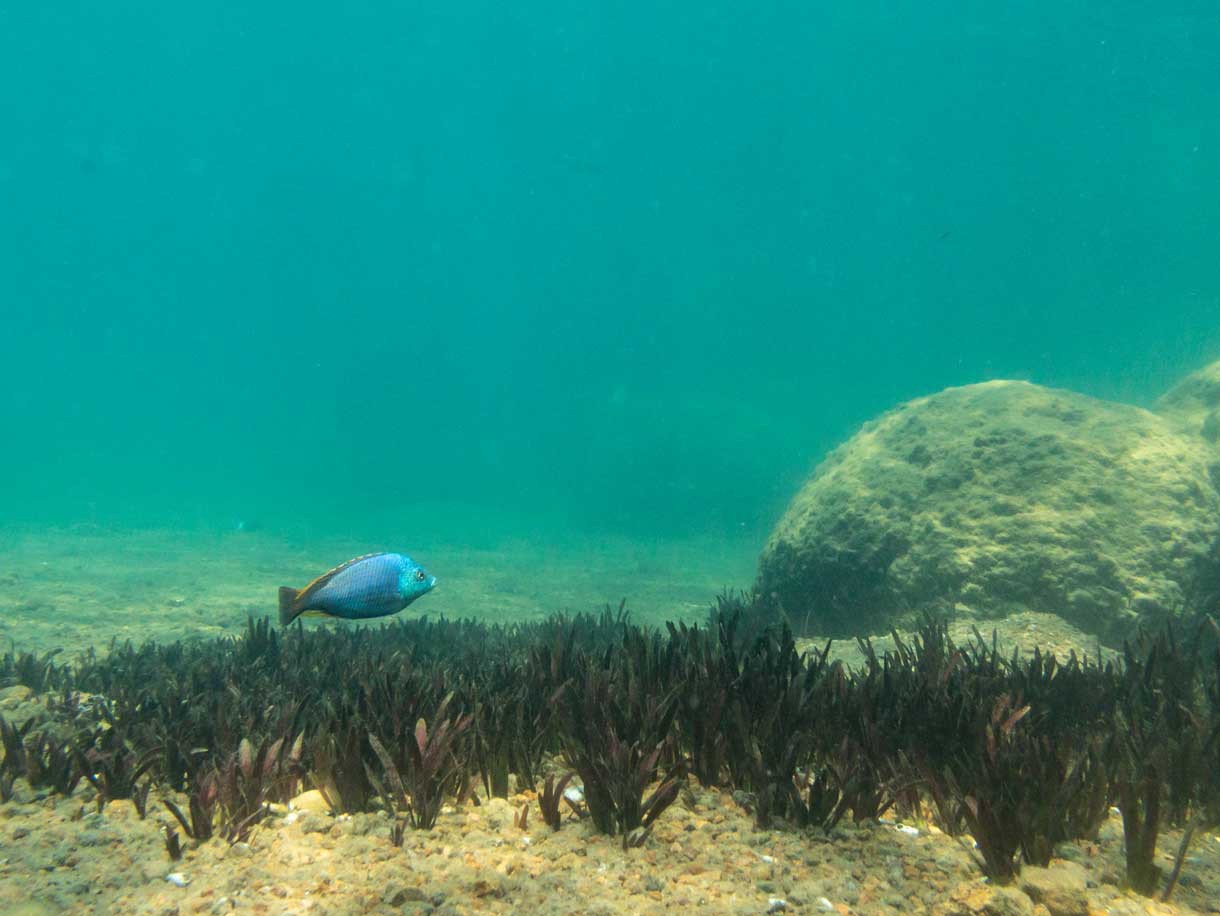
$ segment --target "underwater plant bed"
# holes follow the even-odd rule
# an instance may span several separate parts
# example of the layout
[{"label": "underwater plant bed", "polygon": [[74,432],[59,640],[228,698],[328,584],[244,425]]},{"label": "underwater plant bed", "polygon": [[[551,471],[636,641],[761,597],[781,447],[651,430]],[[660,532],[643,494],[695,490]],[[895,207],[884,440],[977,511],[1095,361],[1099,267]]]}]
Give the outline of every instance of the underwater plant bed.
[{"label": "underwater plant bed", "polygon": [[[516,874],[543,844],[617,842],[617,857],[652,866],[663,848],[685,855],[689,876],[730,871],[720,858],[724,844],[752,846],[779,835],[803,845],[792,861],[844,854],[844,839],[886,835],[899,820],[919,825],[897,835],[950,843],[977,877],[1018,893],[1030,876],[1066,857],[1095,857],[1119,803],[1119,844],[1126,852],[1108,878],[1151,896],[1187,895],[1210,879],[1196,873],[1220,811],[1216,766],[1220,745],[1220,653],[1212,620],[1143,635],[1117,660],[1009,652],[977,631],[959,643],[945,622],[929,618],[915,634],[893,634],[887,650],[861,639],[859,664],[848,667],[826,645],[802,652],[786,626],[754,627],[739,598],[725,597],[700,627],[641,628],[623,608],[501,627],[461,621],[404,620],[376,627],[314,630],[250,619],[240,638],[165,644],[118,645],[68,661],[12,652],[0,659],[0,677],[38,681],[37,711],[2,725],[5,816],[32,798],[73,805],[76,819],[130,811],[156,841],[160,866],[179,868],[214,849],[239,858],[300,820],[336,840],[356,829],[373,861],[428,847],[428,835],[448,837],[442,858],[465,857],[453,827],[503,811],[523,862],[504,865],[503,878]],[[490,884],[473,896],[506,899],[514,888]],[[1165,841],[1175,835],[1194,839],[1164,857]],[[748,829],[718,830],[731,817],[748,817]],[[900,857],[889,883],[899,886],[908,866]],[[292,809],[306,789],[316,798],[306,811]],[[754,853],[761,864],[775,865],[774,853]],[[775,875],[755,885],[778,887]]]}]

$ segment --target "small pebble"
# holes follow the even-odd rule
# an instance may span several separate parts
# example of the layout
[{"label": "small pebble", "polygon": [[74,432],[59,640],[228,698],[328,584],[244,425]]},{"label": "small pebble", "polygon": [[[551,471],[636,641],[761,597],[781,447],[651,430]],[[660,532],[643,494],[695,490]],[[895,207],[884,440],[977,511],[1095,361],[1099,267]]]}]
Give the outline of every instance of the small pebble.
[{"label": "small pebble", "polygon": [[564,797],[570,802],[576,804],[583,803],[584,799],[584,795],[583,791],[580,787],[570,786],[564,792]]},{"label": "small pebble", "polygon": [[777,913],[786,911],[788,904],[784,898],[774,897],[769,897],[768,904],[767,913]]},{"label": "small pebble", "polygon": [[895,829],[900,832],[908,836],[917,837],[920,835],[919,829],[911,826],[899,824]]},{"label": "small pebble", "polygon": [[166,876],[167,881],[177,887],[184,888],[189,884],[189,879],[182,873],[174,872],[176,873],[171,873]]},{"label": "small pebble", "polygon": [[826,912],[830,912],[834,911],[834,906],[828,898],[824,897],[818,897],[817,904],[819,909]]}]

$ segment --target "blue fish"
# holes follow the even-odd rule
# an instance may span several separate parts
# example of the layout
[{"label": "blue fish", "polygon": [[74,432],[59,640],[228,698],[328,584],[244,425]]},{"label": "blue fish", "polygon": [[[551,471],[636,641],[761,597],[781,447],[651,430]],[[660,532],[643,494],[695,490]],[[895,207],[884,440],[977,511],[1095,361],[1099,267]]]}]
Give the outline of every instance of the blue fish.
[{"label": "blue fish", "polygon": [[281,625],[287,625],[303,614],[355,619],[378,617],[396,613],[432,589],[437,579],[408,557],[398,553],[375,553],[355,558],[323,574],[301,589],[284,586],[279,589],[279,617]]}]

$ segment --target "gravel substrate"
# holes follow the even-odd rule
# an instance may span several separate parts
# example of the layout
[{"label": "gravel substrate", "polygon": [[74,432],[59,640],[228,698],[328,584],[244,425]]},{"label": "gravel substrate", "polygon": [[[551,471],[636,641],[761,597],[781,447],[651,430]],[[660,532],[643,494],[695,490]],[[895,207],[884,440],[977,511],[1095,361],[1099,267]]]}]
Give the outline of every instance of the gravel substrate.
[{"label": "gravel substrate", "polygon": [[[160,803],[150,799],[148,819],[140,820],[131,801],[112,802],[99,815],[87,789],[70,798],[37,798],[19,781],[17,798],[0,808],[0,914],[146,914],[242,913],[271,914],[459,914],[463,913],[602,914],[722,913],[961,914],[1084,916],[1099,914],[1220,912],[1220,837],[1198,835],[1179,890],[1170,905],[1156,903],[1122,890],[1121,822],[1113,814],[1096,844],[1066,845],[1050,869],[1025,868],[1017,886],[996,890],[981,877],[966,843],[921,824],[844,825],[830,834],[755,829],[753,818],[727,793],[704,790],[693,783],[664,815],[643,848],[624,851],[616,839],[597,835],[572,814],[557,833],[543,826],[529,792],[445,811],[432,832],[408,831],[402,848],[391,845],[389,817],[381,813],[335,818],[316,810],[283,809],[256,829],[249,842],[230,846],[218,839],[188,850],[178,863],[168,859],[161,828],[171,820]],[[1163,838],[1161,862],[1168,868],[1179,837],[1174,831]],[[514,825],[514,814],[527,803],[533,810],[525,831]]]}]

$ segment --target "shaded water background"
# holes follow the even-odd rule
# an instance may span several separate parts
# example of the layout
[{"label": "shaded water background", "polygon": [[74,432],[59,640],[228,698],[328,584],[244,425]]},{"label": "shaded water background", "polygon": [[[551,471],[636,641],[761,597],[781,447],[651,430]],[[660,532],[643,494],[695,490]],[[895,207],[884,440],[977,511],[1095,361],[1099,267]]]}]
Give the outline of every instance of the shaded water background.
[{"label": "shaded water background", "polygon": [[724,584],[746,585],[753,555],[796,486],[824,451],[893,403],[950,385],[1010,376],[1146,405],[1182,374],[1220,355],[1220,23],[1210,2],[735,4],[265,3],[249,9],[133,2],[20,4],[0,10],[0,309],[0,526],[96,525],[224,533],[240,523],[294,539],[400,547],[522,545],[500,580],[531,576],[528,543],[664,542],[695,537],[729,546]]}]

